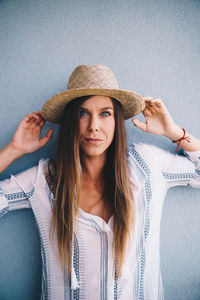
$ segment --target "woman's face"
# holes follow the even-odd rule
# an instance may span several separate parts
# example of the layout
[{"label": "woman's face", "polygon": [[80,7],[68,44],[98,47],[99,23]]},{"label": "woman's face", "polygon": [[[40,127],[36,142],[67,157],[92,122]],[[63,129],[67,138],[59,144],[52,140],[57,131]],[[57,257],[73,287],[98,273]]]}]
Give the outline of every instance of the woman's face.
[{"label": "woman's face", "polygon": [[114,136],[115,128],[114,107],[111,98],[106,96],[91,96],[90,98],[83,102],[80,108],[79,131],[79,135],[80,147],[82,151],[82,154],[90,157],[94,156],[98,156],[105,155],[105,152],[112,142]]}]

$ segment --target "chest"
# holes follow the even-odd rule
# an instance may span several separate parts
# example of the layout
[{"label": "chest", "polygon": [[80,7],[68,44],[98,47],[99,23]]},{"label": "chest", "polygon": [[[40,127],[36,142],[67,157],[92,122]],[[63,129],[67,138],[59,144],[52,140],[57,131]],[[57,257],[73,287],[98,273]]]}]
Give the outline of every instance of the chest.
[{"label": "chest", "polygon": [[[132,279],[133,279],[129,269],[133,270],[135,266],[135,260],[134,249],[131,249],[127,256],[125,268],[121,282],[116,282],[113,273],[113,264],[114,260],[112,248],[113,236],[112,231],[107,224],[102,224],[101,220],[95,217],[89,218],[80,212],[79,223],[78,229],[75,234],[73,258],[74,264],[74,270],[80,282],[80,299],[132,299],[132,288],[133,284]],[[120,290],[123,289],[123,295],[117,294],[116,284]],[[83,215],[84,219],[81,219]],[[134,243],[132,243],[133,247]]]},{"label": "chest", "polygon": [[79,205],[81,209],[87,213],[101,217],[105,222],[109,222],[108,221],[111,216],[111,213],[109,208],[104,194],[103,193],[103,186],[91,184],[82,183],[81,185],[80,194]]}]

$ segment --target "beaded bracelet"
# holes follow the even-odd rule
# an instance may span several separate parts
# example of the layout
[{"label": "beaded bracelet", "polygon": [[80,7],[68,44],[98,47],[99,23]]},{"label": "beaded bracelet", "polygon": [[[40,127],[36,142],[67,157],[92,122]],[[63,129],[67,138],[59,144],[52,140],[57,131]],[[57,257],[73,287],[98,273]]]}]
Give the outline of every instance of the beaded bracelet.
[{"label": "beaded bracelet", "polygon": [[191,138],[188,136],[189,137],[185,137],[185,134],[186,132],[184,128],[182,128],[183,132],[184,132],[183,137],[175,141],[172,141],[172,143],[174,143],[178,142],[177,147],[175,151],[176,153],[178,149],[180,144],[181,140],[186,140],[190,143]]}]

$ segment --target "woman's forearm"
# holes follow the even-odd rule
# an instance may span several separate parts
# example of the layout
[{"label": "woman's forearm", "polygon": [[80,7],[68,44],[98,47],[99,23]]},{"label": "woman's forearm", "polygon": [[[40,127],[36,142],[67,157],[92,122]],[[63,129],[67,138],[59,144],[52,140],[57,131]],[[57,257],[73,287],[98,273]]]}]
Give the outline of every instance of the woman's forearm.
[{"label": "woman's forearm", "polygon": [[[182,138],[184,133],[181,127],[175,123],[165,105],[161,99],[150,97],[143,97],[145,101],[146,106],[143,112],[144,117],[146,122],[144,123],[135,118],[132,119],[134,125],[145,131],[150,133],[159,135],[159,134],[163,135],[167,137],[173,141],[176,141]],[[196,138],[187,132],[185,132],[185,137],[190,137],[190,143],[186,140],[182,139],[180,142],[176,142],[182,149],[191,152],[200,151],[200,140]]]},{"label": "woman's forearm", "polygon": [[53,128],[49,129],[46,135],[42,138],[40,138],[41,131],[45,123],[45,122],[40,111],[37,111],[27,115],[20,123],[12,139],[9,144],[4,147],[0,152],[0,173],[2,172],[14,161],[25,154],[31,153],[45,146],[52,137],[53,133]]},{"label": "woman's forearm", "polygon": [[[186,131],[185,137],[189,137],[190,138],[190,142],[189,142],[186,140],[181,140],[180,144],[179,144],[182,149],[188,151],[192,152],[195,151],[200,151],[200,139],[198,139]],[[176,125],[166,134],[164,135],[169,138],[173,141],[180,139],[182,136],[183,138],[183,131],[181,127],[177,125]],[[178,143],[179,142],[175,143],[178,144]]]},{"label": "woman's forearm", "polygon": [[16,150],[9,144],[4,147],[4,148],[0,150],[0,173],[4,171],[9,165],[17,159],[23,155],[21,154]]}]

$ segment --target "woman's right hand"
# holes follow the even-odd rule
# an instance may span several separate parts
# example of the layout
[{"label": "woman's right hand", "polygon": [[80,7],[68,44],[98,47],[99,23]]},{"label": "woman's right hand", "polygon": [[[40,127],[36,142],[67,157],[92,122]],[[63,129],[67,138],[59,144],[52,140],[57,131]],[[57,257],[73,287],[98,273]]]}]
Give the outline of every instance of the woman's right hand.
[{"label": "woman's right hand", "polygon": [[53,128],[49,129],[46,135],[42,138],[40,138],[41,131],[45,123],[45,121],[40,110],[27,115],[26,116],[20,123],[10,143],[9,142],[9,146],[13,149],[21,156],[25,154],[33,152],[45,146],[52,137],[53,132]]}]

